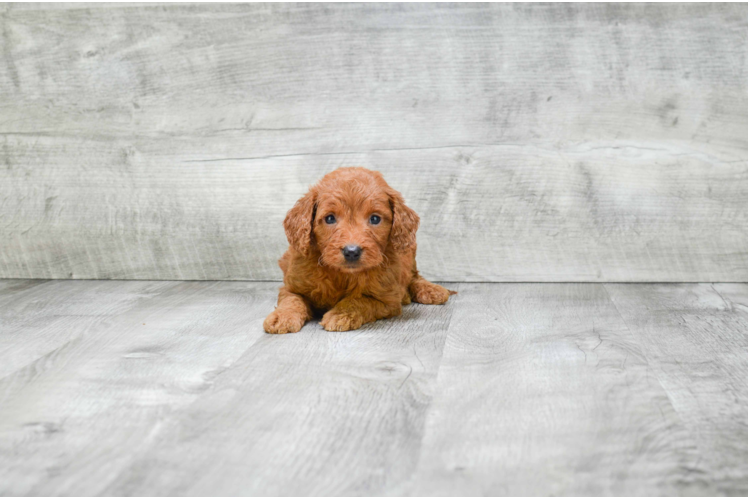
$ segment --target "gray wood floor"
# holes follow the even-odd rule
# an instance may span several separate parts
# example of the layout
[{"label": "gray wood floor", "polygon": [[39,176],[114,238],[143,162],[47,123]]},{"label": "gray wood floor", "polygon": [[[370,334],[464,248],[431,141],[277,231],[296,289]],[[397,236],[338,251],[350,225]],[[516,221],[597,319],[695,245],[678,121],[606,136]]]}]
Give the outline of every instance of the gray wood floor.
[{"label": "gray wood floor", "polygon": [[312,322],[298,334],[279,336],[264,335],[260,323],[274,305],[278,283],[216,282],[52,281],[0,280],[0,495],[395,494],[635,495],[748,494],[748,284],[452,284],[460,293],[445,306],[408,305],[402,317],[375,323],[355,332],[328,333]]}]

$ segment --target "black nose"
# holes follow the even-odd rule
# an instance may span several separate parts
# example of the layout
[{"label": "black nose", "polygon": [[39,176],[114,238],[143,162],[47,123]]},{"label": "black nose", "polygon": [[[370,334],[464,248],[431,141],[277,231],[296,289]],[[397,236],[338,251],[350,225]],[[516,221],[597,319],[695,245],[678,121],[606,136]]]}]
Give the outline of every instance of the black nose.
[{"label": "black nose", "polygon": [[362,251],[361,247],[356,245],[348,245],[341,249],[346,261],[350,262],[354,262],[360,259]]}]

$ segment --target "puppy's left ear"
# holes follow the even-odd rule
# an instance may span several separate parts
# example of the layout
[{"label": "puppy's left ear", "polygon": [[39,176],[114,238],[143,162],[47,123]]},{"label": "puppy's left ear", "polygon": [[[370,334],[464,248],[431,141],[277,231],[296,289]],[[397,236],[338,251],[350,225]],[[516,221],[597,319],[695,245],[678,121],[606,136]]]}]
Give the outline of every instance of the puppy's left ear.
[{"label": "puppy's left ear", "polygon": [[390,234],[390,240],[396,250],[414,249],[416,246],[416,233],[419,225],[420,219],[416,212],[406,205],[401,194],[390,187],[387,191],[392,209],[393,215],[393,222]]},{"label": "puppy's left ear", "polygon": [[296,203],[288,212],[284,221],[284,228],[289,244],[303,255],[309,255],[310,249],[312,242],[312,227],[315,209],[316,197],[316,189],[313,188],[300,199]]}]

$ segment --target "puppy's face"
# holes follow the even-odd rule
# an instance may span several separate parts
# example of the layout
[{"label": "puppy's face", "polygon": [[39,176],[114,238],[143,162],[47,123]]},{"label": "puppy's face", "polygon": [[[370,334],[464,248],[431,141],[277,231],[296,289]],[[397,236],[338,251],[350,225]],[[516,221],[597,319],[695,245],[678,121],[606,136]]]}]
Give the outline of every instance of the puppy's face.
[{"label": "puppy's face", "polygon": [[406,206],[401,195],[386,183],[380,173],[359,167],[339,168],[328,174],[290,209],[283,223],[289,243],[302,255],[310,257],[319,252],[318,263],[346,273],[354,273],[386,264],[385,251],[390,244],[394,251],[401,252],[415,249],[419,217],[413,210]]},{"label": "puppy's face", "polygon": [[353,182],[344,187],[326,190],[319,194],[313,229],[314,239],[320,252],[322,264],[350,273],[372,268],[382,264],[392,225],[392,212],[387,194],[379,186],[357,182]]}]

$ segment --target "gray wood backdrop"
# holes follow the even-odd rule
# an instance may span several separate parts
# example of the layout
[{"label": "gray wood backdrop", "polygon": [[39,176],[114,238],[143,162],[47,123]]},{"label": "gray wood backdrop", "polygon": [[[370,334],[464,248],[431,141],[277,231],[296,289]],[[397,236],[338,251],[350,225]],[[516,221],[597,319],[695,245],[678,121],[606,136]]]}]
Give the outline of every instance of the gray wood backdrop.
[{"label": "gray wood backdrop", "polygon": [[744,4],[554,4],[550,5],[420,4],[1,5],[0,14],[0,278],[281,279],[276,261],[287,245],[281,224],[286,211],[320,175],[340,166],[361,165],[380,170],[422,216],[418,259],[423,273],[431,279],[461,281],[748,281],[748,7]]}]

